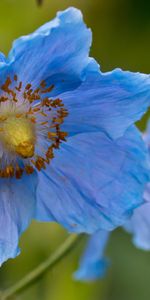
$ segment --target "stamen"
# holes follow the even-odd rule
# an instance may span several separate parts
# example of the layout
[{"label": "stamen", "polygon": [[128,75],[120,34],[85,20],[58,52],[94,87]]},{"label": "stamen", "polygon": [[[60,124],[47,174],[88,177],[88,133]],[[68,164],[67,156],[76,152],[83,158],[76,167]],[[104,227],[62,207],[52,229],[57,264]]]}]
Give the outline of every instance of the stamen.
[{"label": "stamen", "polygon": [[34,172],[34,168],[31,166],[30,165],[26,165],[25,168],[27,174],[29,175],[33,173]]},{"label": "stamen", "polygon": [[9,86],[11,83],[11,81],[10,77],[8,77],[5,82],[1,87],[1,89],[5,92],[10,93]]},{"label": "stamen", "polygon": [[30,89],[32,85],[31,84],[27,84],[25,88],[25,90],[29,90]]},{"label": "stamen", "polygon": [[5,102],[9,99],[8,98],[3,96],[1,97],[0,98],[0,102]]},{"label": "stamen", "polygon": [[6,177],[9,177],[7,178],[12,177],[14,176],[14,170],[13,166],[9,165],[11,166],[7,166],[4,172],[5,172]]},{"label": "stamen", "polygon": [[18,87],[15,87],[16,90],[20,92],[22,87],[22,82],[20,82]]},{"label": "stamen", "polygon": [[48,121],[44,121],[46,122],[41,122],[40,125],[44,125],[48,124]]},{"label": "stamen", "polygon": [[36,122],[36,117],[32,117],[30,118],[31,122],[35,124]]},{"label": "stamen", "polygon": [[16,174],[16,179],[20,179],[22,177],[23,173],[23,169],[21,168],[17,165],[16,167],[16,171],[15,176]]},{"label": "stamen", "polygon": [[45,89],[46,90],[41,90],[41,92],[42,94],[47,93],[52,91],[54,87],[54,85],[51,85],[51,86]]},{"label": "stamen", "polygon": [[17,81],[18,79],[17,75],[15,73],[14,78],[14,80]]},{"label": "stamen", "polygon": [[45,159],[39,156],[36,161],[35,164],[35,165],[39,172],[40,171],[41,171],[42,168],[46,169],[44,168],[46,168],[45,163]]},{"label": "stamen", "polygon": [[48,137],[49,139],[53,139],[53,138],[57,137],[57,133],[55,132],[48,132]]},{"label": "stamen", "polygon": [[42,82],[41,80],[40,86],[43,88],[45,88],[46,84],[47,83],[43,80]]}]

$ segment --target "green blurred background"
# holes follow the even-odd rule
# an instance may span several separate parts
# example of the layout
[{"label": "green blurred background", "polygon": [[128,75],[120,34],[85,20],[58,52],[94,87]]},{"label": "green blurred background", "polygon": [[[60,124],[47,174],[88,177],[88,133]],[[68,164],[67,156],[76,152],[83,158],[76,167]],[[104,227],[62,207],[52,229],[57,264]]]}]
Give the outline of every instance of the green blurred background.
[{"label": "green blurred background", "polygon": [[[100,62],[102,71],[110,70],[118,66],[128,70],[150,73],[150,61],[149,57],[150,49],[150,1],[130,0],[58,0],[54,1],[50,0],[45,0],[42,7],[37,6],[35,0],[0,0],[0,50],[7,54],[11,46],[13,40],[21,35],[28,34],[42,24],[55,16],[56,11],[64,9],[71,5],[80,8],[84,14],[84,18],[88,26],[92,28],[93,34],[93,45],[90,53]],[[78,247],[53,270],[49,273],[35,285],[14,299],[29,300],[115,300],[150,300],[150,253],[141,251],[135,248],[131,243],[131,237],[120,229],[112,234],[107,250],[107,255],[112,259],[112,264],[107,276],[104,280],[88,284],[76,282],[72,280],[72,273],[76,268],[81,251],[84,246],[84,243]],[[23,235],[20,242],[20,246],[22,250],[19,257],[4,264],[0,271],[0,289],[3,289],[13,284],[30,270],[45,259],[66,237],[67,233],[57,225],[37,223],[33,222],[30,227]],[[145,126],[145,120],[140,124],[141,128]]]}]

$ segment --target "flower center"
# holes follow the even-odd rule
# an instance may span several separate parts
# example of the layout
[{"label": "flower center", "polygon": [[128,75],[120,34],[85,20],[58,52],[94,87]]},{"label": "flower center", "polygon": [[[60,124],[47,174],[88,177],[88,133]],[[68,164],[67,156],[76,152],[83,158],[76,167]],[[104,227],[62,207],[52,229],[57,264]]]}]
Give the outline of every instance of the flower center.
[{"label": "flower center", "polygon": [[12,80],[9,76],[0,88],[1,89],[0,94],[0,177],[8,178],[15,176],[19,179],[25,171],[28,175],[33,173],[35,169],[39,171],[46,168],[46,164],[49,164],[54,157],[55,149],[58,149],[62,141],[66,141],[67,133],[61,130],[61,127],[68,113],[61,99],[57,98],[58,99],[49,98],[49,94],[54,87],[54,85],[47,87],[45,81],[41,82],[39,87],[33,89],[32,85],[29,83],[25,85],[19,81],[17,75],[14,75]]},{"label": "flower center", "polygon": [[32,124],[27,118],[23,117],[19,119],[18,119],[14,116],[9,116],[6,120],[3,125],[3,129],[2,133],[0,137],[5,145],[10,151],[15,152],[19,155],[24,158],[28,158],[33,156],[35,147],[34,146],[36,140],[35,135],[34,129]]}]

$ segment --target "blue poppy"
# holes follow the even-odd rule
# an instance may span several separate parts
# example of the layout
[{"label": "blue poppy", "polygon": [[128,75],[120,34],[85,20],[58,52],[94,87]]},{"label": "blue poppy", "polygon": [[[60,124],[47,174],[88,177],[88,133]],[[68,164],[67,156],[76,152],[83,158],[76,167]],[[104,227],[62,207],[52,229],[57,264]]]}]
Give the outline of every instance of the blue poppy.
[{"label": "blue poppy", "polygon": [[0,263],[19,254],[18,239],[20,235],[28,226],[32,218],[42,221],[54,221],[61,224],[70,231],[92,233],[98,230],[110,230],[123,223],[131,214],[134,208],[142,204],[142,197],[145,185],[149,178],[147,163],[147,151],[138,131],[133,123],[144,114],[150,103],[149,75],[127,72],[118,69],[105,73],[101,72],[96,61],[88,56],[91,43],[91,32],[84,23],[80,11],[74,8],[70,8],[58,13],[56,18],[44,25],[28,36],[23,36],[14,42],[8,57],[0,53],[0,157],[0,189],[1,193],[0,210]]}]

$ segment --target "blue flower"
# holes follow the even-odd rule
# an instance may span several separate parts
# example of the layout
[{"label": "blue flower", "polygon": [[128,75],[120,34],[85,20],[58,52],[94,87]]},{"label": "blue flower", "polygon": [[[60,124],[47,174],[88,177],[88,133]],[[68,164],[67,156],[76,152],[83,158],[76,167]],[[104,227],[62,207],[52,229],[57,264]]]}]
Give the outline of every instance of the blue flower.
[{"label": "blue flower", "polygon": [[0,192],[1,197],[0,206],[0,263],[18,254],[18,239],[20,235],[28,226],[32,218],[42,221],[55,221],[61,224],[70,231],[92,233],[98,230],[110,230],[123,223],[131,214],[134,208],[142,204],[144,187],[149,178],[149,174],[147,166],[147,151],[138,131],[133,123],[145,113],[150,103],[149,75],[127,72],[118,69],[105,73],[101,72],[96,61],[88,56],[91,43],[91,32],[83,22],[81,12],[74,8],[69,8],[63,12],[59,12],[54,20],[44,25],[32,34],[20,38],[15,42],[7,58],[2,54],[0,54],[0,150]]}]

